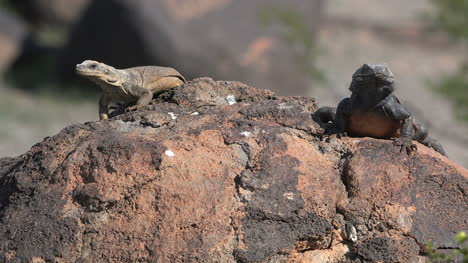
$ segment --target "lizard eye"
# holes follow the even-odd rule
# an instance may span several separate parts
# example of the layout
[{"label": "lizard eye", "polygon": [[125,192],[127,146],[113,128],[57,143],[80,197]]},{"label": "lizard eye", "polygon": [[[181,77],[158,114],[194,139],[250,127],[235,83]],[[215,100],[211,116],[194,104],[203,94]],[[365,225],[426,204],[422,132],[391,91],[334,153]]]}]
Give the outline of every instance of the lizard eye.
[{"label": "lizard eye", "polygon": [[107,69],[103,72],[107,75],[110,73],[109,69]]},{"label": "lizard eye", "polygon": [[92,69],[96,69],[97,67],[97,65],[95,64],[91,64],[90,67]]}]

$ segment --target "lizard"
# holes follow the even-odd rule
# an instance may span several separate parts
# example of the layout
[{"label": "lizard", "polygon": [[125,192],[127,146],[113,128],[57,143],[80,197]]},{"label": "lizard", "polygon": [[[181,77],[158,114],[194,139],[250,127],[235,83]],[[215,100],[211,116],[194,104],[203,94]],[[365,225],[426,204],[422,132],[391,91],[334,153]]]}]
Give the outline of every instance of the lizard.
[{"label": "lizard", "polygon": [[406,151],[408,154],[417,149],[416,145],[411,140],[415,140],[433,149],[446,157],[445,150],[437,140],[428,136],[428,130],[420,123],[416,122],[411,114],[394,94],[395,88],[395,83],[394,76],[387,64],[364,64],[353,74],[350,86],[351,96],[342,100],[337,107],[320,107],[312,116],[324,123],[332,122],[335,131],[324,131],[330,135],[335,135],[339,138],[347,136],[370,137],[388,139],[393,138],[395,145],[400,147],[401,151]]},{"label": "lizard", "polygon": [[179,72],[174,69],[169,67],[149,66],[145,66],[122,69],[117,69],[106,64],[91,60],[86,60],[76,66],[76,73],[96,83],[101,88],[103,92],[99,100],[99,120],[108,119],[109,113],[109,106],[111,103],[124,104],[135,103],[135,105],[126,108],[127,112],[149,104],[153,98],[153,94],[177,87],[186,83],[185,79]]}]

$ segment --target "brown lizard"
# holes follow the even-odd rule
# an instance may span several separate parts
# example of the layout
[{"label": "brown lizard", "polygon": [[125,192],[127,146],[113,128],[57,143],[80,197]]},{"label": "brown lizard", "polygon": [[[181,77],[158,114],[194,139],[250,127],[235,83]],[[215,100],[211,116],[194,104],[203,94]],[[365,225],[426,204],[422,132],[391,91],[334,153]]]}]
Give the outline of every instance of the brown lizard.
[{"label": "brown lizard", "polygon": [[76,71],[78,75],[85,77],[96,83],[102,89],[103,93],[99,101],[99,117],[101,120],[109,118],[109,106],[111,103],[124,104],[135,103],[135,106],[127,107],[126,111],[130,111],[142,106],[148,105],[153,98],[153,94],[183,85],[186,81],[184,77],[179,72],[172,68],[155,66],[146,66],[123,69],[116,69],[106,64],[91,60],[87,60],[76,66]]}]

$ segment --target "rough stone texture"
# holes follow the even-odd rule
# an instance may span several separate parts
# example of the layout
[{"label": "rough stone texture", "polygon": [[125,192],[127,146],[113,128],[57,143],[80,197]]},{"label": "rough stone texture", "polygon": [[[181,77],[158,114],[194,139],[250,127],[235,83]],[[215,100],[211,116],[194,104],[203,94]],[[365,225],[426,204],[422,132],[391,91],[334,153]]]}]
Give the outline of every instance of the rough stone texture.
[{"label": "rough stone texture", "polygon": [[0,260],[8,262],[364,262],[424,262],[423,244],[431,238],[439,248],[454,248],[451,236],[458,231],[467,229],[467,171],[429,148],[418,144],[418,151],[410,156],[400,153],[391,141],[362,138],[335,139],[328,143],[319,139],[322,128],[310,117],[316,106],[313,98],[279,97],[267,90],[258,90],[240,83],[198,78],[182,87],[161,94],[149,105],[138,111],[119,115],[109,120],[73,125],[35,145],[25,154],[15,158],[0,158]]}]

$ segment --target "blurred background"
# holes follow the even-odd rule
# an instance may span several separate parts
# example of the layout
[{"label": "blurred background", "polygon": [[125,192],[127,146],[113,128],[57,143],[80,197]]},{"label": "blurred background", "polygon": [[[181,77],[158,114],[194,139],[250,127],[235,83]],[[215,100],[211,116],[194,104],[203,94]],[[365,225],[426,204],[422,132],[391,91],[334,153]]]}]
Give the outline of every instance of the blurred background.
[{"label": "blurred background", "polygon": [[439,139],[446,149],[450,158],[468,168],[468,0],[396,0],[392,1],[358,0],[256,0],[244,1],[222,0],[0,0],[0,157],[20,155],[47,136],[55,134],[69,124],[97,120],[97,102],[100,89],[90,82],[74,75],[75,65],[86,59],[94,59],[119,68],[146,65],[173,66],[189,79],[205,76],[220,80],[237,80],[259,88],[271,89],[281,95],[315,96],[320,105],[335,105],[349,94],[348,88],[353,72],[364,63],[388,63],[396,77],[398,96],[416,117],[430,128],[431,135]]}]

